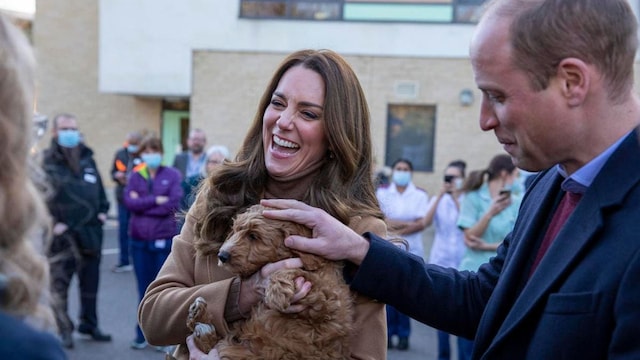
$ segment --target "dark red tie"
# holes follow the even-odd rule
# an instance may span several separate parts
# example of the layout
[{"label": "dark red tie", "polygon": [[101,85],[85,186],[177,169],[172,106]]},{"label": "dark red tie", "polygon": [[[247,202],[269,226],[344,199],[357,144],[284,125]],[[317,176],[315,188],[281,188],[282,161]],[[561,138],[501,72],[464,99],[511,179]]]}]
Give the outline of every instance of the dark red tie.
[{"label": "dark red tie", "polygon": [[566,192],[558,206],[550,223],[548,228],[530,271],[530,277],[535,270],[559,231],[562,227],[577,205],[582,196],[580,193]]}]

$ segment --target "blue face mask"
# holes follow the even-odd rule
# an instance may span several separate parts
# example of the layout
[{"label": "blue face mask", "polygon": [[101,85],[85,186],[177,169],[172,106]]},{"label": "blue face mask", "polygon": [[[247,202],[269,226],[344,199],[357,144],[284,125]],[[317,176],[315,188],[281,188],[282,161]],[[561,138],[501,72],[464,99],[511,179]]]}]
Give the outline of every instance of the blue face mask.
[{"label": "blue face mask", "polygon": [[141,157],[143,161],[148,167],[152,169],[156,169],[161,165],[162,159],[162,154],[158,153],[142,153]]},{"label": "blue face mask", "polygon": [[392,176],[393,178],[393,182],[398,186],[399,186],[403,187],[408,185],[411,179],[411,172],[407,171],[401,171],[397,170],[395,171],[394,171]]},{"label": "blue face mask", "polygon": [[67,148],[74,148],[79,144],[80,140],[79,130],[58,130],[57,141],[60,146]]},{"label": "blue face mask", "polygon": [[139,150],[139,146],[137,145],[128,145],[127,147],[127,151],[130,153],[135,153]]}]

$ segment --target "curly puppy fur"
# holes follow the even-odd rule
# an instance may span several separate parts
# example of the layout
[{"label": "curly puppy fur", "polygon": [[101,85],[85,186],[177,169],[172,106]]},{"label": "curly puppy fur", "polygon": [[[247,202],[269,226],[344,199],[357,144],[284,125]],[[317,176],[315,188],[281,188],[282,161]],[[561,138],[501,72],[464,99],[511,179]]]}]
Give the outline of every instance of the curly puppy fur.
[{"label": "curly puppy fur", "polygon": [[[353,330],[353,299],[342,275],[342,263],[329,261],[314,255],[293,251],[284,245],[284,240],[288,235],[296,234],[311,237],[310,229],[294,223],[269,219],[262,216],[263,206],[256,205],[235,217],[232,235],[224,242],[219,252],[220,265],[245,279],[268,263],[292,257],[300,257],[304,265],[302,269],[285,269],[272,274],[270,282],[264,290],[264,300],[254,307],[248,319],[236,323],[231,333],[215,345],[222,359],[310,359],[348,359],[350,355],[350,336]],[[296,291],[294,279],[301,276],[311,282],[312,286],[310,293],[298,303],[306,305],[306,310],[295,314],[283,313],[291,304],[291,300]],[[198,322],[198,318],[191,321]]]}]

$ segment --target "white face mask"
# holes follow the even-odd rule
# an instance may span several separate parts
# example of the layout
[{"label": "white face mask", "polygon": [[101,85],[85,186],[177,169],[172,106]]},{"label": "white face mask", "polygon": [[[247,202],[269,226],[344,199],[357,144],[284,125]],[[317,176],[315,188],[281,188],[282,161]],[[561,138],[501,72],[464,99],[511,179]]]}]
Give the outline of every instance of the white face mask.
[{"label": "white face mask", "polygon": [[455,189],[457,190],[461,190],[463,186],[464,182],[464,179],[457,177],[459,178],[455,178],[453,184]]}]

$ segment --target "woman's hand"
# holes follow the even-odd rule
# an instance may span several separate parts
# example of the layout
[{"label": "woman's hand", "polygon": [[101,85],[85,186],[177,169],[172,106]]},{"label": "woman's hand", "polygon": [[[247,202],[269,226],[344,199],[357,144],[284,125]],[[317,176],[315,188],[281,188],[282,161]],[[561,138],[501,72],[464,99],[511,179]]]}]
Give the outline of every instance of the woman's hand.
[{"label": "woman's hand", "polygon": [[488,212],[493,216],[497,215],[498,214],[505,209],[512,203],[510,194],[502,194],[493,200]]},{"label": "woman's hand", "polygon": [[464,239],[465,245],[471,249],[476,250],[483,250],[484,247],[486,243],[484,242],[482,238],[473,235],[467,234],[465,234]]},{"label": "woman's hand", "polygon": [[157,205],[161,205],[168,202],[169,201],[169,197],[168,196],[160,195],[158,196],[156,196],[155,201]]},{"label": "woman's hand", "polygon": [[465,234],[464,239],[465,245],[470,248],[474,250],[483,251],[495,251],[501,243],[496,243],[490,244],[485,242],[482,238],[469,234]]},{"label": "woman's hand", "polygon": [[[262,300],[264,295],[264,290],[268,287],[270,276],[278,270],[300,268],[303,266],[302,261],[298,258],[291,258],[267,264],[247,279],[243,279],[241,283],[238,305],[239,311],[243,314],[248,314],[253,306]],[[295,279],[296,292],[291,301],[292,305],[284,312],[291,313],[297,313],[305,309],[305,306],[295,304],[307,295],[311,288],[312,284],[301,277]]]},{"label": "woman's hand", "polygon": [[285,241],[286,246],[301,251],[318,255],[330,260],[348,260],[357,265],[361,263],[369,248],[369,242],[351,229],[321,209],[310,206],[302,202],[295,200],[271,199],[262,199],[261,204],[266,207],[274,209],[265,209],[263,213],[265,217],[295,222],[309,227],[312,231],[312,239],[297,235],[289,236]]},{"label": "woman's hand", "polygon": [[217,350],[213,349],[207,354],[201,351],[195,344],[193,339],[193,335],[189,335],[186,340],[186,342],[189,352],[189,360],[220,360]]}]

